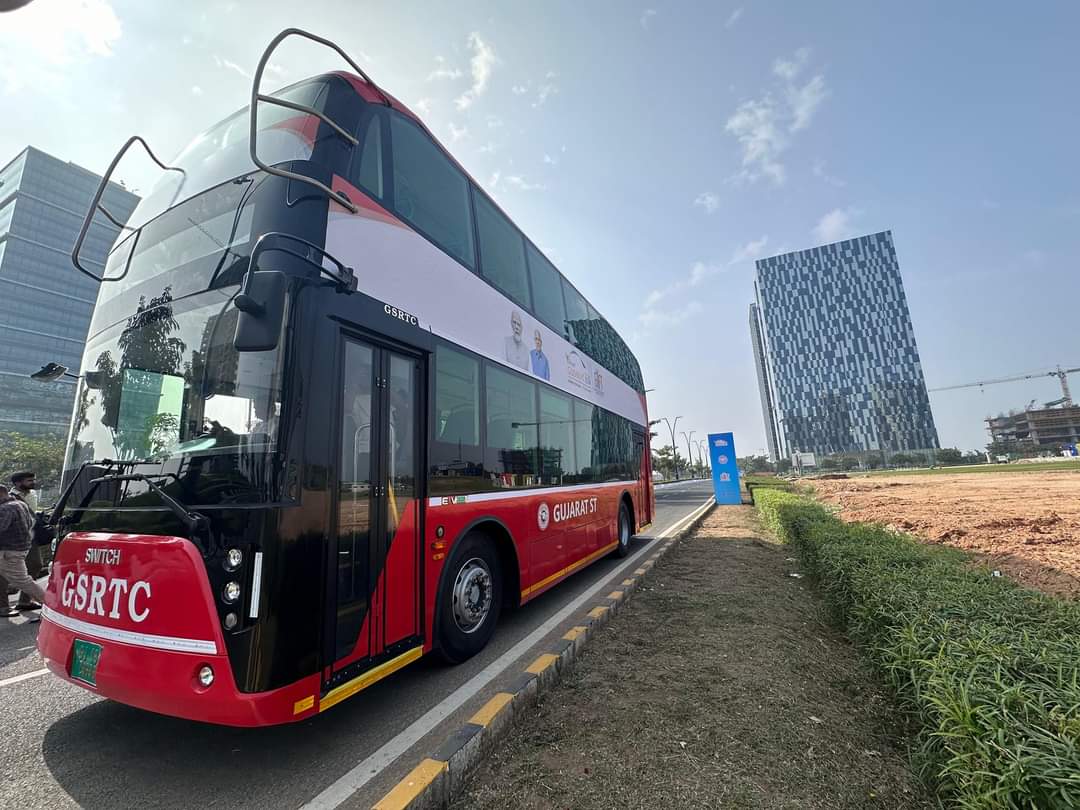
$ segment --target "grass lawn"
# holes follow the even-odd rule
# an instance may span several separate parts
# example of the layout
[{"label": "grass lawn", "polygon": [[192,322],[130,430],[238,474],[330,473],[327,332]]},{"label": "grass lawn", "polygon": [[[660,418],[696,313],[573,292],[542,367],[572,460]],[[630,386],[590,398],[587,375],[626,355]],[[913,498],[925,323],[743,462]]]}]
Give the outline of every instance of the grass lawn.
[{"label": "grass lawn", "polygon": [[1054,461],[1023,463],[1000,464],[963,465],[935,468],[898,469],[892,470],[878,470],[861,473],[857,472],[848,474],[853,475],[877,476],[886,475],[943,475],[963,473],[1011,473],[1022,472],[1069,471],[1080,470],[1080,458],[1064,461]]}]

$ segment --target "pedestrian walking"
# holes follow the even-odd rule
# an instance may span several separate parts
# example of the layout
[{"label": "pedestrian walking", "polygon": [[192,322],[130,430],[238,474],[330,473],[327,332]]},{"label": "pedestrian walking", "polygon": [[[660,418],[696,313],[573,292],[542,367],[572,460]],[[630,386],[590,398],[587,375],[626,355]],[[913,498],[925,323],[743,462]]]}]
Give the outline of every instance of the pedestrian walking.
[{"label": "pedestrian walking", "polygon": [[[12,495],[8,486],[0,483],[0,574],[6,581],[26,594],[37,603],[35,608],[23,609],[38,609],[44,600],[44,591],[33,579],[27,569],[26,556],[32,542],[33,515],[25,503]],[[18,610],[12,611],[8,606],[6,594],[3,615],[9,616],[18,615]],[[33,617],[30,621],[37,621],[39,617]]]},{"label": "pedestrian walking", "polygon": [[[38,497],[34,490],[37,488],[36,476],[33,471],[20,471],[11,476],[11,495],[20,500],[27,506],[32,516],[31,543],[26,556],[26,566],[30,577],[37,580],[48,573],[48,551],[39,541]],[[40,609],[40,604],[33,602],[28,594],[22,591],[15,609],[19,611],[36,610]]]}]

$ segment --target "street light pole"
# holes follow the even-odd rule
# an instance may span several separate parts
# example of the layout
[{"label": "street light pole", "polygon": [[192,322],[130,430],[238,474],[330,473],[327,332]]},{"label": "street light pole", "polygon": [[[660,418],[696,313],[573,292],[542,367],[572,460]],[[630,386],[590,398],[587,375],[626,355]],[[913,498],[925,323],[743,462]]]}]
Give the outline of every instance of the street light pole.
[{"label": "street light pole", "polygon": [[[706,439],[699,439],[697,443],[698,444],[699,458],[699,462],[704,472],[705,468],[703,457],[702,445],[705,445],[707,448],[708,440]],[[707,449],[704,451],[704,455],[709,454]]]},{"label": "street light pole", "polygon": [[693,477],[693,461],[692,456],[691,441],[694,431],[692,430],[689,435],[684,431],[681,432],[684,438],[687,442],[688,452],[688,465],[691,471],[691,477]]},{"label": "street light pole", "polygon": [[669,421],[667,417],[664,417],[663,420],[667,425],[671,434],[671,444],[673,452],[673,462],[675,475],[675,479],[679,481],[679,472],[677,458],[677,449],[675,439],[675,428],[677,425],[678,420],[682,416],[676,416],[673,422]]}]

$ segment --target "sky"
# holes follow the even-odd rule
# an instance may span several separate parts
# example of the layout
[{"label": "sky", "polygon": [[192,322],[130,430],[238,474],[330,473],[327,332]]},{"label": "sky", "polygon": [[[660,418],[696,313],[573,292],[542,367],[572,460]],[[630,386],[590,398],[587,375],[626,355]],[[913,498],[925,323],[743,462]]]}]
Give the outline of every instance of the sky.
[{"label": "sky", "polygon": [[[129,134],[141,133],[161,156],[173,156],[198,133],[247,103],[252,72],[265,45],[281,29],[297,26],[337,41],[381,85],[417,112],[456,157],[628,341],[643,368],[651,418],[680,416],[678,431],[734,432],[739,455],[764,452],[764,428],[749,338],[748,305],[753,299],[754,259],[886,229],[892,229],[927,383],[931,388],[1080,364],[1080,62],[1075,55],[1080,6],[1073,2],[950,4],[917,0],[908,3],[590,2],[499,3],[223,2],[148,3],[141,0],[36,0],[0,19],[0,165],[30,144],[100,173]],[[929,394],[942,445],[968,450],[986,445],[985,416],[1060,397],[1055,377]],[[342,65],[333,54],[296,39],[281,46],[266,72],[270,88]],[[149,162],[133,154],[117,173],[132,189],[146,190],[156,177]]]}]

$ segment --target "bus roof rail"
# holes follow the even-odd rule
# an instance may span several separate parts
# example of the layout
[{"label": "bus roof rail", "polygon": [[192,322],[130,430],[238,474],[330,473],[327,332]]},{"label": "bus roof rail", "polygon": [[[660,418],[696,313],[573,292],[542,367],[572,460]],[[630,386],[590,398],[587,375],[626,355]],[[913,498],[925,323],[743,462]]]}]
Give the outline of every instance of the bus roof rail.
[{"label": "bus roof rail", "polygon": [[331,49],[344,59],[366,83],[378,92],[388,107],[392,103],[356,62],[337,44],[327,39],[297,28],[289,28],[282,31],[270,42],[259,61],[253,79],[250,107],[250,124],[249,145],[250,157],[258,168],[270,174],[308,184],[317,188],[353,213],[357,213],[359,209],[344,193],[334,190],[319,180],[300,173],[273,167],[260,160],[257,154],[257,108],[260,101],[316,116],[330,127],[339,136],[355,147],[359,140],[322,112],[312,107],[261,93],[260,88],[263,72],[273,52],[282,41],[290,36],[299,36]]},{"label": "bus roof rail", "polygon": [[71,258],[75,268],[98,282],[117,281],[124,277],[106,278],[103,273],[99,276],[84,267],[80,261],[81,250],[96,212],[100,210],[112,223],[122,230],[130,230],[127,225],[116,218],[100,203],[116,167],[133,143],[138,142],[153,161],[165,171],[175,171],[186,175],[183,169],[164,164],[152,151],[144,139],[138,135],[133,135],[119,149],[102,178],[88,210],[78,236],[72,248]]}]

